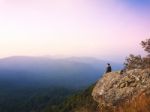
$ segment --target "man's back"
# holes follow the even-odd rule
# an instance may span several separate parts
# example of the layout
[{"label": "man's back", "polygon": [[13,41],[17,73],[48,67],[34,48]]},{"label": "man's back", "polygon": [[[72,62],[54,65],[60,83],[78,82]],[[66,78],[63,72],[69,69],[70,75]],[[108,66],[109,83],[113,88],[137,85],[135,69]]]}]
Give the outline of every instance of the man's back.
[{"label": "man's back", "polygon": [[113,71],[112,70],[111,66],[110,65],[109,63],[106,69],[106,73]]}]

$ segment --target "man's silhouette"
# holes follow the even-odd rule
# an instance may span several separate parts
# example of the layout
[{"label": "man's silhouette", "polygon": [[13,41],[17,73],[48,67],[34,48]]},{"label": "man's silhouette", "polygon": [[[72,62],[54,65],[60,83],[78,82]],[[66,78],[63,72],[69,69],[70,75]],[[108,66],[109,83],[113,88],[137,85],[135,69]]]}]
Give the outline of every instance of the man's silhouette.
[{"label": "man's silhouette", "polygon": [[108,63],[107,62],[106,72],[104,73],[108,73],[112,71],[111,65]]}]

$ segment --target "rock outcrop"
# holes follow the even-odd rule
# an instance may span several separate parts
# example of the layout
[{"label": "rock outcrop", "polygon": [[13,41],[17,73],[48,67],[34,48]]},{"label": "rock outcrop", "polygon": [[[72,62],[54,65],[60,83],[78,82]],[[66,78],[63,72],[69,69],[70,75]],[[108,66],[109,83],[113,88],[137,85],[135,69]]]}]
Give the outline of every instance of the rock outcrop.
[{"label": "rock outcrop", "polygon": [[103,76],[97,83],[94,89],[93,90],[92,95],[95,101],[99,103],[99,105],[108,106],[114,107],[117,106],[123,102],[129,102],[129,100],[131,100],[137,97],[144,92],[146,94],[150,94],[150,68],[148,69],[136,69],[128,71],[125,73],[121,75],[120,74],[119,72],[113,72],[105,74]]}]

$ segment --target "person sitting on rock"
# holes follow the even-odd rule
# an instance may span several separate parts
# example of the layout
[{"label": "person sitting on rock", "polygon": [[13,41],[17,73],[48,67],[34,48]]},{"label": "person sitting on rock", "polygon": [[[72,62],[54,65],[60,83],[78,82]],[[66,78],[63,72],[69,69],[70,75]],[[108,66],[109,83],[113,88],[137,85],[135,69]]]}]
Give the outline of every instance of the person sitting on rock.
[{"label": "person sitting on rock", "polygon": [[107,62],[106,72],[104,73],[108,73],[112,71],[111,65],[108,63]]}]

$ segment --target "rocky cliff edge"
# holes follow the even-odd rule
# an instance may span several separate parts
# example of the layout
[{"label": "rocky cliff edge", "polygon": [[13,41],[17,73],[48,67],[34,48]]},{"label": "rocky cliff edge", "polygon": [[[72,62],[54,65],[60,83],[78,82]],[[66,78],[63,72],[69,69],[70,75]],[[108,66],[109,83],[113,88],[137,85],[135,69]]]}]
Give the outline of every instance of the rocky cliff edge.
[{"label": "rocky cliff edge", "polygon": [[121,75],[120,74],[119,72],[113,72],[105,74],[103,76],[97,83],[93,90],[92,95],[95,101],[99,103],[99,105],[108,106],[117,106],[122,103],[127,102],[128,102],[133,99],[137,97],[141,94],[145,93],[150,95],[150,68],[148,69],[136,69],[128,71],[125,73]]}]

